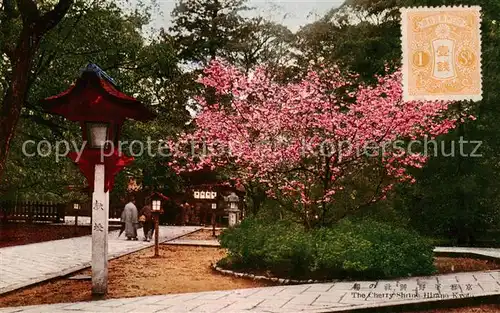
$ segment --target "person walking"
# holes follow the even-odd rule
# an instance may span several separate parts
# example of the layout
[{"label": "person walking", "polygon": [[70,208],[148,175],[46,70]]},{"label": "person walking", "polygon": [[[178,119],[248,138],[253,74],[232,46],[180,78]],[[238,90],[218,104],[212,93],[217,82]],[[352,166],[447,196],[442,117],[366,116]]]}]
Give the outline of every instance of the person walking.
[{"label": "person walking", "polygon": [[125,235],[127,238],[127,240],[138,240],[137,236],[138,222],[138,213],[136,205],[135,206],[136,201],[134,196],[131,196],[128,203],[126,204],[121,217],[121,221],[123,221],[125,225]]},{"label": "person walking", "polygon": [[154,223],[150,205],[145,205],[141,210],[140,215],[143,220],[142,224],[143,224],[144,237],[144,241],[148,241],[149,242],[152,238],[154,230]]},{"label": "person walking", "polygon": [[124,217],[123,212],[120,220],[120,230],[118,236],[119,238],[125,230],[125,224]]},{"label": "person walking", "polygon": [[[118,236],[119,238],[125,230],[125,223],[123,213],[123,211],[120,220],[120,230]],[[125,198],[121,197],[120,200],[120,205],[123,206],[126,204]]]}]

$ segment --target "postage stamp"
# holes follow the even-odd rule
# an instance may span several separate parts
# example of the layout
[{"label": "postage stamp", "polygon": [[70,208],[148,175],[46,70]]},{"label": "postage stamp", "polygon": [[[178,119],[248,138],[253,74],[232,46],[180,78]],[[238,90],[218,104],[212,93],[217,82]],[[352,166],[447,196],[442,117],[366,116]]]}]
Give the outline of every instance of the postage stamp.
[{"label": "postage stamp", "polygon": [[481,54],[481,39],[480,28],[481,18],[479,6],[470,6],[448,7],[437,7],[401,8],[402,26],[402,45],[403,97],[403,101],[424,100],[467,100],[480,101],[482,97]]}]

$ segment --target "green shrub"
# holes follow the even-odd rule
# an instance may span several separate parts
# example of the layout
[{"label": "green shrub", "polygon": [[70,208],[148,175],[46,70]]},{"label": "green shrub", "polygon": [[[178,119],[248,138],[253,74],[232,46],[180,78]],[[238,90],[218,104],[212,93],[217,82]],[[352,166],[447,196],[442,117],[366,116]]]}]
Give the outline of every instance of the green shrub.
[{"label": "green shrub", "polygon": [[324,228],[315,232],[315,236],[314,241],[316,246],[314,262],[312,270],[320,273],[327,278],[351,276],[356,273],[364,273],[373,268],[370,254],[372,247],[372,243],[368,240],[364,239],[360,234],[348,229]]},{"label": "green shrub", "polygon": [[[256,219],[246,218],[238,227],[226,230],[222,233],[220,238],[221,246],[227,248],[229,252],[229,256],[234,262],[233,266],[245,267],[255,269],[266,269],[274,272],[292,276],[303,275],[309,272],[309,266],[313,259],[311,244],[310,235],[304,232],[302,228],[295,224],[286,222],[280,222],[273,224],[266,224]],[[283,269],[285,272],[281,273]]]},{"label": "green shrub", "polygon": [[313,260],[313,253],[311,235],[298,228],[291,225],[277,225],[277,227],[273,227],[264,245],[265,254],[264,261],[267,265],[267,269],[282,276],[303,277],[308,276],[310,264]]},{"label": "green shrub", "polygon": [[434,272],[432,246],[415,232],[370,220],[354,221],[344,221],[332,228],[323,228],[307,232],[300,226],[287,222],[279,222],[272,224],[253,219],[246,219],[238,227],[226,230],[221,236],[221,245],[229,250],[229,257],[218,265],[249,270],[267,270],[280,277],[327,279],[338,278],[389,278],[416,275],[427,275]]},{"label": "green shrub", "polygon": [[433,263],[433,248],[428,241],[413,231],[369,220],[361,221],[343,221],[336,228],[318,230],[316,242],[318,246],[315,257],[315,268],[326,272],[336,269],[346,276],[369,278],[383,277],[387,278],[420,275],[427,275],[433,273],[435,269]]}]

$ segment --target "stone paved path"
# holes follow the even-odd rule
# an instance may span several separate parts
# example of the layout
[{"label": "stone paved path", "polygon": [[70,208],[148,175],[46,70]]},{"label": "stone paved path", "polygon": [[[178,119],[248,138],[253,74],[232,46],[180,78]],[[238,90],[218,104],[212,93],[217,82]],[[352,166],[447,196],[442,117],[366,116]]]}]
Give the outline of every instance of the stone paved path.
[{"label": "stone paved path", "polygon": [[[25,245],[2,248],[0,250],[0,294],[56,277],[65,275],[90,266],[91,258],[91,236],[80,237]],[[118,231],[113,231],[109,233],[108,249],[108,258],[111,259],[154,245],[154,241],[148,242],[140,241],[126,241],[123,235],[118,239]],[[186,227],[160,226],[160,243],[200,229],[200,227]],[[139,229],[139,235],[141,235],[141,229]]]},{"label": "stone paved path", "polygon": [[379,307],[403,304],[475,297],[500,294],[500,271],[488,271],[442,275],[427,277],[418,277],[396,280],[347,282],[280,286],[223,291],[192,293],[116,299],[88,302],[66,303],[47,305],[20,307],[2,308],[0,312],[52,312],[56,313],[109,312],[144,312],[204,312],[221,313],[254,312],[288,313],[297,312],[337,312],[354,309]]},{"label": "stone paved path", "polygon": [[490,258],[500,259],[500,249],[498,248],[483,248],[463,247],[435,247],[434,252],[442,253],[459,254],[468,254],[480,256],[484,256]]}]

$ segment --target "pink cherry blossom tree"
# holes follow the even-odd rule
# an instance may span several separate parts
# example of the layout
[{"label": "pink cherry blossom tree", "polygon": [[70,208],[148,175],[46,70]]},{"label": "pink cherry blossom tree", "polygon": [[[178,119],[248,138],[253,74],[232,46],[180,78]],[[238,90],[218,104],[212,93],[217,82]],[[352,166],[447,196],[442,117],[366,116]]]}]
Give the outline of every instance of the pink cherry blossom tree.
[{"label": "pink cherry blossom tree", "polygon": [[203,168],[224,169],[245,186],[256,183],[265,187],[268,196],[284,207],[290,210],[308,226],[330,223],[364,206],[385,198],[396,182],[415,182],[408,169],[422,167],[429,157],[408,149],[410,141],[428,136],[433,138],[454,128],[465,117],[452,115],[449,102],[402,102],[401,72],[378,77],[378,84],[372,86],[356,83],[356,75],[342,74],[338,68],[323,68],[310,72],[300,81],[283,84],[274,80],[272,74],[262,67],[247,75],[225,62],[219,60],[211,63],[205,70],[200,82],[216,90],[218,101],[209,105],[202,96],[196,99],[201,108],[194,121],[196,130],[183,134],[169,145],[176,155],[170,165],[177,171],[195,171]]}]

